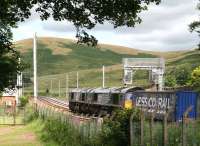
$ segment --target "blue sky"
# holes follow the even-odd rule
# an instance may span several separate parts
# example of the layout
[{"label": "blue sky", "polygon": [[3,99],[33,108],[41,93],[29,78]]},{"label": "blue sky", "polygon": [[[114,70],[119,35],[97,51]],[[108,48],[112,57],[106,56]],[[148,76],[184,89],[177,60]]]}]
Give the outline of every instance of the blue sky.
[{"label": "blue sky", "polygon": [[[144,50],[157,51],[168,51],[183,50],[192,49],[196,47],[199,41],[198,35],[194,33],[190,33],[188,26],[191,22],[198,19],[198,12],[196,9],[196,5],[199,0],[162,0],[161,5],[151,5],[148,11],[143,12],[140,14],[144,22],[134,28],[120,27],[122,28],[113,29],[113,26],[109,24],[99,25],[94,29],[89,32],[95,36],[99,41],[99,43],[102,43],[118,45]],[[47,21],[41,21],[36,13],[33,12],[31,17],[27,20],[25,22],[19,23],[19,27],[13,30],[14,41],[20,40],[32,37],[34,32],[37,32],[37,35],[41,37],[48,36],[53,37],[68,38],[75,39],[75,29],[73,25],[67,21],[57,22],[51,19]]]}]

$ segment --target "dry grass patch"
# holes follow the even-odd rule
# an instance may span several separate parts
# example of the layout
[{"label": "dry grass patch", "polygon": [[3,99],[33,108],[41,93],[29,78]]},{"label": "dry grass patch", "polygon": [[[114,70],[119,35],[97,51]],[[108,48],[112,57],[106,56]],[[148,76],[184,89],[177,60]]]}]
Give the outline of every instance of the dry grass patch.
[{"label": "dry grass patch", "polygon": [[3,146],[43,146],[42,142],[40,142],[37,138],[37,137],[34,132],[30,130],[27,126],[10,126],[2,127],[1,125],[0,130],[0,145]]}]

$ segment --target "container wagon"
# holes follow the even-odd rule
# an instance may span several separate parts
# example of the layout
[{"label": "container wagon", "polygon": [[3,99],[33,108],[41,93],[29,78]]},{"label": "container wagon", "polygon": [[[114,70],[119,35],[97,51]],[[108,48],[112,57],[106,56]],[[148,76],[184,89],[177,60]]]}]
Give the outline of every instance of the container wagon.
[{"label": "container wagon", "polygon": [[124,108],[139,108],[146,113],[155,113],[157,119],[162,119],[163,115],[167,113],[170,121],[181,121],[184,113],[188,107],[192,107],[192,109],[189,113],[189,118],[193,119],[197,118],[198,114],[198,109],[197,111],[198,103],[198,95],[196,92],[190,91],[156,91],[154,92],[146,91],[142,88],[138,87],[121,87],[119,88],[115,87],[110,88],[90,88],[74,89],[70,91],[69,100],[69,107],[71,111],[80,113],[97,115],[104,116],[108,114],[112,114],[115,109]]},{"label": "container wagon", "polygon": [[197,116],[198,110],[198,95],[196,92],[190,91],[177,91],[159,92],[135,91],[137,92],[133,92],[129,93],[129,97],[130,95],[134,106],[141,109],[147,113],[155,113],[156,120],[157,119],[162,119],[164,114],[168,113],[168,120],[171,121],[182,121],[183,115],[186,110],[190,107],[193,109],[189,112],[188,118],[192,119],[196,119],[198,115]]}]

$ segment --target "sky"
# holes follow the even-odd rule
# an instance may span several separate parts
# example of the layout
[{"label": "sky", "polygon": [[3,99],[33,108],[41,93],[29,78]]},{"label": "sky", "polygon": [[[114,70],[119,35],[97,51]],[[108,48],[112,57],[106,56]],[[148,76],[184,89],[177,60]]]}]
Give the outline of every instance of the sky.
[{"label": "sky", "polygon": [[[162,0],[161,5],[156,5],[152,4],[149,6],[148,11],[143,12],[140,14],[143,21],[141,24],[139,24],[134,28],[121,27],[116,29],[113,28],[113,26],[107,23],[103,25],[97,25],[95,29],[88,32],[93,35],[98,39],[99,43],[118,45],[124,46],[137,49],[152,51],[172,51],[194,49],[197,45],[199,41],[198,35],[195,33],[190,33],[188,25],[193,21],[198,19],[198,12],[196,6],[199,0]],[[45,21],[41,21],[38,15],[33,12],[30,18],[24,22],[20,22],[18,28],[13,29],[13,40],[16,41],[33,37],[34,32],[37,32],[37,36],[42,37],[54,37],[75,39],[76,32],[74,26],[70,23],[66,21],[57,22],[51,19]]]}]

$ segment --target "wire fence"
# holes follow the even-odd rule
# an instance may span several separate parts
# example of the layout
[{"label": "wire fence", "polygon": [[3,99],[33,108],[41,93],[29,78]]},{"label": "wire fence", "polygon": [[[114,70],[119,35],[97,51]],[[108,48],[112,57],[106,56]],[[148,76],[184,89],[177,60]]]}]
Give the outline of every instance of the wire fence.
[{"label": "wire fence", "polygon": [[[102,87],[103,85],[103,73],[101,68],[93,70],[86,70],[71,72],[66,73],[62,74],[51,75],[41,76],[38,77],[38,94],[41,96],[49,96],[63,98],[68,98],[68,92],[70,88],[78,88],[76,87],[83,88]],[[118,65],[114,66],[105,67],[105,77],[104,79],[105,83],[105,87],[116,87],[123,86],[123,70],[121,66]],[[23,73],[23,94],[26,95],[33,95],[33,78],[31,73]],[[148,77],[149,77],[147,72],[146,71],[142,71],[142,72],[138,71],[138,73],[135,73],[133,79],[133,85],[138,86],[148,86],[149,84]]]},{"label": "wire fence", "polygon": [[52,118],[58,120],[62,123],[66,125],[72,127],[72,129],[75,128],[74,130],[78,132],[82,141],[89,139],[94,136],[95,136],[100,132],[102,123],[102,118],[93,117],[85,117],[78,115],[73,115],[72,113],[68,112],[60,111],[56,108],[54,108],[49,106],[39,105],[38,103],[37,107],[37,111],[39,115],[40,118],[45,119]]},{"label": "wire fence", "polygon": [[20,107],[6,106],[0,106],[0,125],[24,125],[25,123],[25,109],[24,107]]}]

